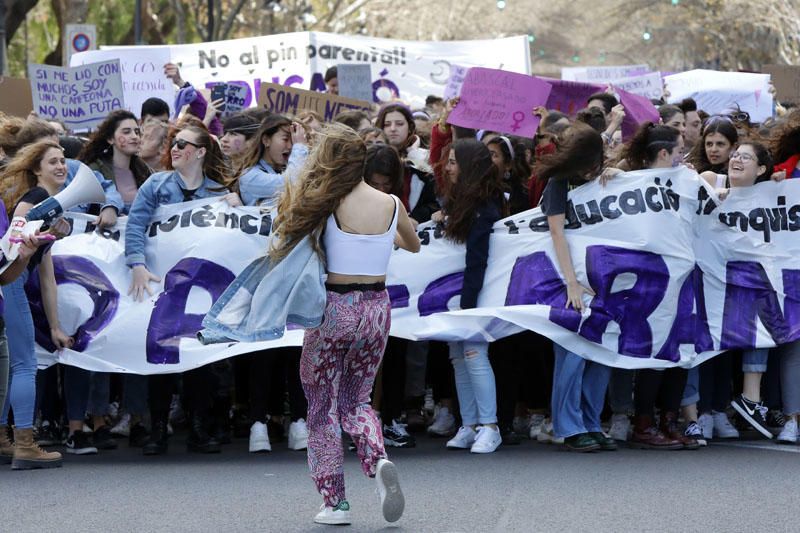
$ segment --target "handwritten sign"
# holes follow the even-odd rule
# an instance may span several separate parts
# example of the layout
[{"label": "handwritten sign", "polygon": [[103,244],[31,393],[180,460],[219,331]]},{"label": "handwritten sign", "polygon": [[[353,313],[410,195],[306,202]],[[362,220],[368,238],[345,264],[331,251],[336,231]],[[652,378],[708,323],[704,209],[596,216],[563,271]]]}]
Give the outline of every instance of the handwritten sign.
[{"label": "handwritten sign", "polygon": [[175,89],[172,83],[164,75],[163,65],[170,62],[170,52],[168,47],[144,47],[91,51],[75,54],[71,58],[70,66],[75,66],[115,59],[119,60],[123,76],[123,91],[125,108],[140,117],[142,103],[149,98],[156,97],[168,103],[172,114],[174,110]]},{"label": "handwritten sign", "polygon": [[109,112],[124,108],[120,64],[118,60],[112,60],[75,67],[61,67],[33,64],[29,65],[29,76],[33,100],[34,110],[40,117],[63,121],[71,130],[82,131],[92,128],[104,120]]},{"label": "handwritten sign", "polygon": [[663,95],[663,80],[660,72],[654,72],[637,76],[617,79],[613,83],[613,87],[626,91],[630,93],[639,95],[649,99],[660,99]]},{"label": "handwritten sign", "polygon": [[450,65],[450,75],[447,81],[444,94],[444,100],[446,101],[459,96],[465,78],[470,68],[456,65]]},{"label": "handwritten sign", "polygon": [[33,110],[32,102],[31,85],[28,79],[4,77],[0,76],[0,111],[10,116],[25,117]]},{"label": "handwritten sign", "polygon": [[761,122],[772,116],[773,108],[773,97],[769,90],[770,74],[734,72],[724,72],[700,69],[696,69],[666,77],[665,82],[670,95],[669,103],[676,103],[685,98],[694,98],[699,108],[709,114],[726,114],[736,110],[746,111],[754,122]]},{"label": "handwritten sign", "polygon": [[547,82],[531,76],[493,69],[477,68],[469,69],[461,89],[459,103],[448,118],[448,123],[469,128],[482,129],[532,138],[535,134],[539,124],[539,117],[532,114],[533,108],[545,104],[552,88]]},{"label": "handwritten sign", "polygon": [[770,74],[774,87],[775,85],[777,99],[782,102],[794,104],[800,103],[800,66],[792,65],[766,65],[762,68],[764,72]]},{"label": "handwritten sign", "polygon": [[273,113],[294,115],[304,110],[316,111],[326,122],[332,122],[338,114],[350,110],[361,110],[369,113],[371,106],[369,102],[351,99],[325,93],[314,92],[276,84],[261,82],[258,103]]},{"label": "handwritten sign", "polygon": [[546,108],[556,110],[573,117],[579,110],[584,109],[587,105],[588,97],[597,92],[601,92],[605,89],[604,85],[553,79],[549,78],[540,78],[551,85],[552,89],[546,104]]},{"label": "handwritten sign", "polygon": [[339,95],[343,97],[371,102],[373,99],[373,91],[371,73],[371,66],[367,64],[339,64],[337,67],[337,75],[339,91]]}]

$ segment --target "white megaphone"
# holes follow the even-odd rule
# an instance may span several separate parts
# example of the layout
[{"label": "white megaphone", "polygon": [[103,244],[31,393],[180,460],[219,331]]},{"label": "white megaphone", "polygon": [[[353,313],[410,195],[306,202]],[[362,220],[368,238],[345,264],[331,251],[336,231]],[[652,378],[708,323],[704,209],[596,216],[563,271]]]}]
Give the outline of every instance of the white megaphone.
[{"label": "white megaphone", "polygon": [[91,169],[81,162],[79,168],[74,178],[66,188],[54,196],[50,197],[31,208],[25,217],[27,221],[43,220],[44,224],[48,224],[60,216],[64,211],[81,204],[92,203],[103,203],[105,199],[105,192]]}]

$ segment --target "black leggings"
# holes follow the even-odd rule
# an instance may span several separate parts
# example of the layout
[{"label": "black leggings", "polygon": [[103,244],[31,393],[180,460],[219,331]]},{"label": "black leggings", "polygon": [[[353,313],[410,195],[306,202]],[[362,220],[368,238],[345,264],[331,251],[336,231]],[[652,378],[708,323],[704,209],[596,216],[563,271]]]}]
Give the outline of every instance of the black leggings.
[{"label": "black leggings", "polygon": [[698,410],[700,414],[708,413],[712,410],[722,412],[727,408],[731,399],[732,389],[732,352],[724,352],[699,365],[700,380]]},{"label": "black leggings", "polygon": [[406,352],[408,345],[408,340],[389,336],[382,363],[382,387],[381,418],[385,424],[391,424],[392,420],[399,420],[401,416],[404,405],[406,374]]},{"label": "black leggings", "polygon": [[644,369],[637,372],[634,393],[635,412],[637,416],[653,416],[657,401],[662,412],[678,412],[688,376],[688,370],[681,368],[670,368],[665,370]]},{"label": "black leggings", "polygon": [[246,355],[249,359],[249,399],[251,420],[265,422],[268,414],[279,416],[284,414],[284,401],[288,390],[291,420],[294,421],[307,416],[307,403],[300,379],[300,372],[299,367],[302,348],[291,346],[266,350]]}]

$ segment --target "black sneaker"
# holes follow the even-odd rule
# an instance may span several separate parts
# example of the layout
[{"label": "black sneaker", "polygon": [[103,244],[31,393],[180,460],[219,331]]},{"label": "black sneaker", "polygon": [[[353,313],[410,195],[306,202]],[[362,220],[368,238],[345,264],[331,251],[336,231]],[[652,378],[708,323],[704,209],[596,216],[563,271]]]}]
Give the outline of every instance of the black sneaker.
[{"label": "black sneaker", "polygon": [[132,447],[140,448],[144,446],[148,440],[149,436],[149,433],[145,427],[140,423],[137,423],[130,428],[129,441],[129,446]]},{"label": "black sneaker", "polygon": [[69,436],[66,442],[66,453],[80,455],[97,454],[98,450],[93,444],[91,439],[91,435],[82,431],[76,431],[71,435]]},{"label": "black sneaker", "polygon": [[786,423],[786,419],[784,415],[779,409],[773,409],[768,412],[766,419],[767,426],[773,428],[778,429],[782,429]]},{"label": "black sneaker", "polygon": [[393,420],[391,425],[383,425],[384,444],[388,447],[411,448],[416,446],[416,442],[413,436],[409,435],[404,424],[401,424],[394,420]]},{"label": "black sneaker", "polygon": [[94,445],[97,449],[108,450],[113,450],[117,448],[117,443],[113,435],[110,430],[109,426],[103,425],[94,430],[92,438]]},{"label": "black sneaker", "polygon": [[731,405],[742,417],[746,421],[755,429],[768,439],[772,439],[773,435],[768,429],[765,417],[769,410],[761,403],[753,402],[741,395],[732,401]]},{"label": "black sneaker", "polygon": [[521,443],[521,439],[519,435],[512,429],[501,430],[502,444],[506,446],[511,445],[518,445]]},{"label": "black sneaker", "polygon": [[36,442],[38,446],[49,446],[60,445],[62,442],[60,429],[55,424],[45,420],[40,426],[37,431]]}]

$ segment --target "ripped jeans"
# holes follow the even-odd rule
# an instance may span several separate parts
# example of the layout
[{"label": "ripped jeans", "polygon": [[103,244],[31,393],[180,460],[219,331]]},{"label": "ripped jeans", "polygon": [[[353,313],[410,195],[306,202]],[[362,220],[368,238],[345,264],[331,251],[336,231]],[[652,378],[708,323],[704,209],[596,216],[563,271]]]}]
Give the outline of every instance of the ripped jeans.
[{"label": "ripped jeans", "polygon": [[483,424],[497,424],[497,405],[495,377],[488,356],[489,343],[484,341],[461,341],[448,343],[450,348],[450,357],[454,370],[457,394],[463,426],[468,426]]}]

